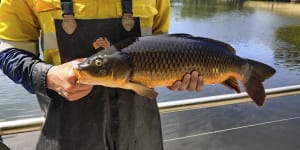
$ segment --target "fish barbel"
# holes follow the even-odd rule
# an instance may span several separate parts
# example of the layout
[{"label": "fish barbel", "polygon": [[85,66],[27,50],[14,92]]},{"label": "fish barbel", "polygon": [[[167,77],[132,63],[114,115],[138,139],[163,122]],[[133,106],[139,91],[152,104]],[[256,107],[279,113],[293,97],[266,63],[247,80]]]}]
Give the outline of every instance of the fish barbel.
[{"label": "fish barbel", "polygon": [[237,56],[234,49],[228,44],[216,40],[200,37],[196,37],[186,34],[174,34],[170,35],[148,36],[145,37],[130,38],[103,50],[89,57],[78,65],[74,70],[79,83],[98,85],[128,89],[134,90],[137,94],[153,99],[159,94],[151,88],[159,87],[170,86],[177,80],[181,80],[184,75],[193,71],[197,71],[203,78],[204,84],[216,84],[221,83],[234,90],[240,94],[240,88],[237,80],[240,80],[248,94],[257,105],[262,106],[265,100],[265,91],[262,82],[272,76],[276,71],[271,67],[263,63]]}]

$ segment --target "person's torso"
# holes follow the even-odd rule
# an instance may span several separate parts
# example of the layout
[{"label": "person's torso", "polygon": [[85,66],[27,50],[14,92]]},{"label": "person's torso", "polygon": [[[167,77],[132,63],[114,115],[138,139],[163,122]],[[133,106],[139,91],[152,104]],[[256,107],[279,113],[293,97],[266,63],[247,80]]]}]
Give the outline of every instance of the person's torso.
[{"label": "person's torso", "polygon": [[[55,20],[62,19],[62,11],[61,7],[60,0],[37,0],[35,6],[35,12],[39,22],[42,33],[42,38],[41,47],[43,50],[44,60],[49,63],[57,65],[61,63],[58,48],[57,37],[55,25]],[[74,14],[75,19],[86,20],[102,19],[121,18],[122,16],[122,4],[121,0],[113,0],[109,1],[103,0],[91,0],[87,1],[81,0],[74,0],[73,3]],[[134,0],[132,5],[133,17],[139,17],[140,23],[141,35],[143,36],[152,34],[152,30],[153,22],[154,18],[157,13],[156,4],[156,0],[144,0],[142,1],[138,0]]]}]

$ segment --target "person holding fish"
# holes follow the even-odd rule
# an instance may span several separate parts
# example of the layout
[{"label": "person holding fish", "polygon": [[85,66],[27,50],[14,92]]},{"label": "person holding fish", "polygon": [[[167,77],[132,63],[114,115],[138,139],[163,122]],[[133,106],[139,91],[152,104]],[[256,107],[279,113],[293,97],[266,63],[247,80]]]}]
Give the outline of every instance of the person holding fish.
[{"label": "person holding fish", "polygon": [[[108,50],[115,44],[127,38],[167,33],[169,25],[170,9],[170,2],[163,0],[148,0],[144,1],[134,0],[114,0],[110,1],[102,0],[89,1],[79,0],[2,0],[0,7],[0,69],[13,81],[24,86],[28,92],[36,94],[40,105],[45,114],[45,122],[35,149],[42,150],[105,150],[163,150],[160,116],[156,101],[137,94],[131,90],[83,84],[77,82],[77,77],[73,70],[76,65],[96,52]],[[194,71],[189,74],[183,75],[182,79],[175,82],[168,88],[177,91],[201,91],[204,82],[198,72]]]}]

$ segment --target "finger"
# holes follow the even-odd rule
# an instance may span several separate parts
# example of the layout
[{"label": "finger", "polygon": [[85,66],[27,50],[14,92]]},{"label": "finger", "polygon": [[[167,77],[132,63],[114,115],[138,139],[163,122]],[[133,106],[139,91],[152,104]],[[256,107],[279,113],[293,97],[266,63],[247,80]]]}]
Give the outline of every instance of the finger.
[{"label": "finger", "polygon": [[76,83],[73,90],[75,92],[84,90],[88,90],[94,87],[92,86],[94,85],[90,85],[84,84]]},{"label": "finger", "polygon": [[83,97],[89,94],[92,90],[92,88],[90,89],[81,90],[71,93],[66,93],[65,92],[64,97],[70,101],[74,101],[78,100]]},{"label": "finger", "polygon": [[62,96],[65,97],[65,93],[63,89],[57,89],[57,93]]},{"label": "finger", "polygon": [[193,71],[191,75],[190,81],[188,86],[187,89],[187,90],[191,91],[195,91],[197,86],[198,76],[198,72],[197,71]]},{"label": "finger", "polygon": [[85,60],[87,58],[78,58],[72,61],[73,64],[79,63]]},{"label": "finger", "polygon": [[75,76],[75,74],[72,70],[72,75],[70,72],[70,75],[68,79],[67,79],[69,83],[70,84],[72,85],[70,86],[75,86],[77,84],[78,80],[77,76]]},{"label": "finger", "polygon": [[183,79],[181,84],[180,85],[178,90],[183,91],[181,90],[186,90],[190,81],[191,75],[190,74],[186,74]]},{"label": "finger", "polygon": [[196,91],[198,91],[198,92],[202,90],[203,88],[204,83],[203,78],[204,77],[200,76],[198,78],[197,84]]},{"label": "finger", "polygon": [[181,81],[176,81],[173,85],[168,87],[170,90],[177,91],[179,87],[179,86],[181,83]]},{"label": "finger", "polygon": [[76,84],[73,84],[70,86],[64,89],[66,92],[71,93],[75,93],[81,91],[89,90],[93,88],[93,85],[80,84],[74,83]]}]

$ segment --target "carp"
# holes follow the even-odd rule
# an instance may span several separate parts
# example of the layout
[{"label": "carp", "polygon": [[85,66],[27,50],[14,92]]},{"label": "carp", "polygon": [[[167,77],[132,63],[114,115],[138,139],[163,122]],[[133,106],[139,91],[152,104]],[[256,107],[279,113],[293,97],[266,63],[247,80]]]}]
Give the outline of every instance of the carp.
[{"label": "carp", "polygon": [[177,80],[181,80],[184,75],[193,71],[197,71],[203,78],[204,84],[216,84],[221,83],[239,93],[241,92],[239,85],[238,80],[242,83],[246,92],[257,105],[262,106],[265,100],[265,90],[262,82],[275,74],[276,70],[266,64],[253,60],[237,56],[233,47],[226,43],[212,39],[202,37],[198,37],[187,34],[172,34],[168,35],[159,35],[140,37],[129,38],[113,45],[87,58],[76,66],[74,71],[79,83],[105,86],[110,87],[134,90],[137,94],[153,99],[159,94],[152,88],[170,86]]}]

